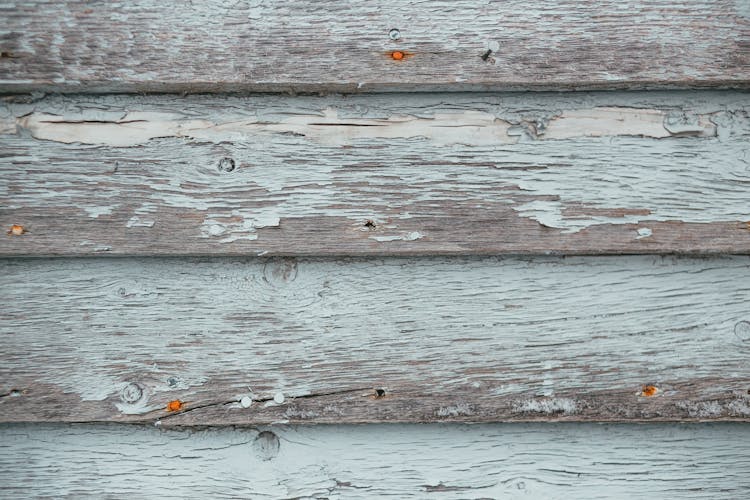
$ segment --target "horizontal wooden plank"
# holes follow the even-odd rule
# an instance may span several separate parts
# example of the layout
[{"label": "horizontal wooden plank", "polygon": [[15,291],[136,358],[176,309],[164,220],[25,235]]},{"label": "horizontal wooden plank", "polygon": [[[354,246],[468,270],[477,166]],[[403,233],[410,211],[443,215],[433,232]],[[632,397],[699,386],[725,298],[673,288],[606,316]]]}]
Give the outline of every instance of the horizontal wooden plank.
[{"label": "horizontal wooden plank", "polygon": [[213,429],[197,431],[160,431],[154,428],[90,425],[0,425],[0,477],[4,498],[28,498],[32,489],[34,497],[75,498],[159,498],[163,497],[258,498],[561,498],[594,499],[609,498],[732,499],[743,498],[750,487],[750,460],[746,451],[750,426],[735,424],[672,425],[504,424],[496,425],[395,425],[276,427],[256,429]]},{"label": "horizontal wooden plank", "polygon": [[0,330],[3,340],[0,362],[0,421],[110,421],[158,423],[163,426],[281,423],[567,420],[607,421],[710,420],[750,420],[750,313],[750,257],[692,258],[632,256],[628,257],[316,260],[270,259],[21,259],[0,261]]},{"label": "horizontal wooden plank", "polygon": [[95,5],[85,1],[38,1],[0,3],[0,15],[4,20],[0,41],[0,92],[25,92],[31,90],[117,92],[142,91],[279,91],[458,90],[695,87],[746,87],[750,79],[750,10],[745,0],[638,0],[625,3],[615,0],[597,2],[526,0],[478,3],[470,0],[337,1],[227,2],[220,0],[185,2],[143,0]]},{"label": "horizontal wooden plank", "polygon": [[750,137],[747,92],[647,92],[641,93],[533,94],[397,94],[340,97],[276,97],[78,96],[41,99],[7,98],[0,109],[0,224],[9,235],[0,237],[0,255],[385,255],[541,253],[585,254],[614,253],[750,253],[750,171],[746,149]]}]

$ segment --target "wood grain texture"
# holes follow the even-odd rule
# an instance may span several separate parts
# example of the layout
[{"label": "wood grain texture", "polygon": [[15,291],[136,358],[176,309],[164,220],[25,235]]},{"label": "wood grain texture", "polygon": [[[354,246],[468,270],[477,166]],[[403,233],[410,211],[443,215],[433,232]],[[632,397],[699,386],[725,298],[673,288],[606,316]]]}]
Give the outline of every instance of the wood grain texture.
[{"label": "wood grain texture", "polygon": [[0,427],[0,477],[4,498],[52,497],[57,498],[160,498],[166,495],[176,498],[336,498],[357,499],[386,498],[557,498],[600,499],[607,498],[732,499],[745,498],[750,490],[750,460],[746,451],[750,426],[734,424],[675,425],[503,424],[499,425],[389,425],[284,427],[188,431],[166,431],[132,426],[60,425],[16,425]]},{"label": "wood grain texture", "polygon": [[[0,261],[0,283],[2,350],[0,357],[0,421],[61,421],[159,422],[165,426],[311,422],[322,423],[371,422],[585,420],[601,421],[716,420],[750,420],[750,315],[750,259],[744,256],[703,259],[665,257],[311,260],[193,259],[20,259]],[[166,412],[167,402],[180,399],[185,404],[179,412]],[[655,385],[652,396],[644,395],[643,386]]]},{"label": "wood grain texture", "polygon": [[750,253],[750,186],[748,94],[741,92],[641,92],[635,93],[517,94],[394,94],[341,97],[282,97],[72,96],[30,100],[25,97],[6,98],[0,109],[0,228],[22,225],[25,234],[0,237],[0,255],[389,255],[541,253],[581,254],[620,253]]},{"label": "wood grain texture", "polygon": [[[592,2],[528,0],[498,1],[449,0],[318,1],[296,0],[281,3],[261,0],[184,2],[145,0],[96,4],[84,1],[44,1],[0,3],[0,15],[4,20],[0,40],[0,92],[23,92],[34,90],[112,92],[149,91],[268,91],[468,90],[747,86],[750,76],[750,8],[745,0],[640,0],[624,3],[618,0]],[[390,55],[401,50],[406,56],[397,62]],[[391,40],[391,29],[399,29],[399,39]]]}]

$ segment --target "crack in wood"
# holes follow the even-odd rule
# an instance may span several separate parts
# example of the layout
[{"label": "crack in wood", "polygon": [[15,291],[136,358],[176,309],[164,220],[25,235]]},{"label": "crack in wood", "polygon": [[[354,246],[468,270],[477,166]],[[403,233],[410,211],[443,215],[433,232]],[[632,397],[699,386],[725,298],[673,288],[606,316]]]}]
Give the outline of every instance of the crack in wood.
[{"label": "crack in wood", "polygon": [[[436,113],[427,117],[404,115],[396,115],[386,118],[361,118],[355,121],[339,119],[337,108],[325,108],[317,115],[293,114],[280,121],[254,120],[215,122],[204,119],[186,119],[170,113],[149,112],[125,113],[123,118],[115,120],[90,119],[85,117],[87,110],[81,112],[81,119],[35,111],[16,118],[16,126],[38,139],[67,143],[99,144],[120,147],[136,146],[154,139],[173,137],[218,142],[235,139],[240,135],[272,133],[293,133],[327,144],[348,144],[355,139],[389,139],[421,137],[440,143],[476,145],[516,143],[523,134],[534,140],[558,140],[578,137],[635,136],[656,138],[681,137],[712,137],[716,135],[716,126],[708,116],[700,115],[692,119],[689,124],[669,125],[669,112],[648,108],[616,107],[600,107],[589,109],[565,111],[534,122],[526,120],[508,121],[490,113],[467,110],[453,113]],[[321,113],[327,121],[318,121]],[[440,131],[451,130],[450,135]]]},{"label": "crack in wood", "polygon": [[[376,398],[382,397],[386,392],[381,389],[373,389],[370,387],[361,387],[359,388],[330,391],[298,395],[289,397],[289,401],[284,403],[277,403],[278,405],[287,404],[299,399],[310,399],[322,397],[349,394],[366,390],[375,391],[374,394],[364,395]],[[197,405],[192,405],[188,408],[175,411],[157,419],[157,424],[173,417],[186,414],[197,410],[225,406],[236,403],[240,403],[242,398],[236,399],[209,402]],[[251,398],[253,403],[265,403],[275,401],[275,395],[262,398]],[[152,413],[156,411],[164,411],[155,409]]]}]

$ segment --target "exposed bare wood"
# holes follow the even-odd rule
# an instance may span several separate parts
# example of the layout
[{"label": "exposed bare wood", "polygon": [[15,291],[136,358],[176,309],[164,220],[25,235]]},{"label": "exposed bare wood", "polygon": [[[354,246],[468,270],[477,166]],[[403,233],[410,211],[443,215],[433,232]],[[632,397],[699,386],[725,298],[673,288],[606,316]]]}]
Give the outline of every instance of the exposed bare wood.
[{"label": "exposed bare wood", "polygon": [[[206,0],[191,2],[144,0],[103,4],[71,0],[54,0],[0,3],[0,18],[4,19],[0,42],[0,92],[23,92],[34,90],[116,92],[131,91],[285,91],[458,90],[692,87],[746,87],[750,78],[750,11],[745,0],[600,1],[596,2],[527,0],[478,3],[472,0],[338,1],[241,1]],[[393,59],[393,52],[400,52],[401,60]]]},{"label": "exposed bare wood", "polygon": [[[750,319],[747,308],[750,291],[750,260],[746,257],[699,259],[652,257],[548,258],[525,259],[309,260],[140,259],[9,260],[0,262],[3,349],[0,357],[0,421],[92,421],[159,422],[164,426],[308,422],[583,420],[750,420]],[[166,411],[169,401],[178,401],[174,411]]]},{"label": "exposed bare wood", "polygon": [[0,166],[0,223],[8,232],[13,225],[23,226],[23,235],[0,238],[1,255],[321,255],[557,253],[574,254],[623,253],[750,253],[750,171],[747,154],[750,130],[746,92],[650,92],[640,93],[449,95],[392,95],[336,97],[88,97],[52,98],[29,102],[22,98],[7,99],[0,112],[3,117]]}]

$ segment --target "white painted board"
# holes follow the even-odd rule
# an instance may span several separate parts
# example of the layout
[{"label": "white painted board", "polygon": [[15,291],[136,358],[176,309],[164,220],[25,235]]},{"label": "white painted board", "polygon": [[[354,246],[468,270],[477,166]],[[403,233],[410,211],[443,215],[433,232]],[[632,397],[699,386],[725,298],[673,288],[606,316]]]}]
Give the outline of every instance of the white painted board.
[{"label": "white painted board", "polygon": [[747,452],[750,426],[736,424],[667,425],[519,424],[489,425],[407,425],[321,426],[160,431],[152,426],[46,425],[8,425],[0,427],[0,481],[2,498],[170,498],[371,499],[384,498],[415,499],[496,499],[500,498],[565,499],[657,498],[672,499],[742,499],[750,495],[750,456]]}]

